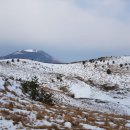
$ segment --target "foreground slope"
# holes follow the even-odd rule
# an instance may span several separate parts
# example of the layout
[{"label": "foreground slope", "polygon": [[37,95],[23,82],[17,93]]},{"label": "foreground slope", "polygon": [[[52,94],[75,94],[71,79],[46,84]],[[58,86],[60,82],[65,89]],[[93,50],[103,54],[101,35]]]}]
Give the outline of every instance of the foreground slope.
[{"label": "foreground slope", "polygon": [[10,85],[8,86],[2,85],[6,82],[3,76],[1,79],[0,77],[0,116],[0,129],[7,129],[11,130],[20,129],[24,130],[29,129],[44,129],[51,130],[53,129],[58,130],[62,129],[73,130],[71,129],[96,130],[114,129],[129,130],[130,128],[130,116],[123,115],[123,116],[119,115],[103,113],[104,112],[95,111],[84,109],[85,110],[81,109],[75,107],[63,105],[59,105],[57,104],[53,106],[49,106],[44,104],[37,101],[32,100],[26,95],[21,91],[21,86],[19,85],[19,81],[16,82],[16,81],[9,79]]}]

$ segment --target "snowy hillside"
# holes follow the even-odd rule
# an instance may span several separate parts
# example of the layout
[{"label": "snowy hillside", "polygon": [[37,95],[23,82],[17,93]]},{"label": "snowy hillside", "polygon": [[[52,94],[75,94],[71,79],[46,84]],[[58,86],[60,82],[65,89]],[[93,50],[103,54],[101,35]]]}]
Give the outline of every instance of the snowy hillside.
[{"label": "snowy hillside", "polygon": [[[38,77],[41,88],[43,87],[47,89],[49,92],[53,93],[53,97],[57,105],[62,105],[64,110],[68,109],[75,113],[73,110],[78,110],[87,114],[93,113],[98,115],[100,113],[103,117],[104,113],[108,114],[107,116],[111,116],[112,113],[117,118],[122,118],[121,120],[125,120],[125,124],[123,124],[123,127],[130,128],[130,118],[129,120],[130,112],[130,102],[129,104],[130,98],[130,56],[124,56],[122,57],[109,57],[101,58],[93,60],[74,63],[68,64],[50,64],[33,61],[29,60],[21,59],[20,60],[14,59],[14,62],[10,59],[4,60],[0,60],[0,75],[1,79],[0,88],[1,98],[0,100],[1,104],[8,103],[7,98],[4,102],[4,97],[9,98],[15,96],[14,99],[23,100],[23,102],[28,102],[31,106],[31,100],[26,97],[21,91],[20,84],[19,86],[21,80],[31,80],[34,76]],[[6,90],[3,86],[5,78],[11,79],[12,86],[17,86],[17,89],[13,87],[8,87],[9,91],[3,94],[1,93]],[[96,127],[91,129],[102,129],[105,127],[100,127],[100,125],[91,124],[90,122],[85,124],[82,120],[80,123],[80,127]],[[67,120],[67,124],[63,119],[63,123],[59,123],[59,127],[62,126],[64,121],[64,128],[66,126],[71,128],[73,123]],[[51,126],[54,122],[51,124],[48,123],[46,119],[36,123],[38,126],[38,123],[44,124],[44,122]],[[30,116],[30,120],[34,119],[35,120],[37,119],[33,116],[37,113],[35,110]],[[16,95],[11,95],[12,91],[16,92]],[[39,103],[34,101],[34,105],[37,104],[36,107]],[[24,108],[24,112],[27,114],[27,110],[25,111],[26,108]],[[56,111],[54,107],[52,113]],[[41,109],[39,104],[38,109]],[[114,125],[111,125],[111,128],[114,127]],[[74,108],[72,110],[68,108]],[[117,119],[117,123],[120,119]],[[115,123],[115,127],[118,125]],[[58,123],[55,124],[58,126]],[[97,120],[96,118],[94,122]],[[76,118],[78,117],[73,117]],[[34,121],[29,121],[32,122]]]}]

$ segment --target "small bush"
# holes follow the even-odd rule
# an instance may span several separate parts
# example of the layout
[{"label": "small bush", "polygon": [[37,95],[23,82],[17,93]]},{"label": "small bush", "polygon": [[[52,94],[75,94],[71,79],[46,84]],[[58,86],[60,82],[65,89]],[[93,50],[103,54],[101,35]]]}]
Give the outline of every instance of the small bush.
[{"label": "small bush", "polygon": [[123,64],[120,64],[120,67],[123,67]]},{"label": "small bush", "polygon": [[85,61],[82,61],[82,64],[85,65]]},{"label": "small bush", "polygon": [[111,70],[109,69],[107,69],[107,74],[111,74]]},{"label": "small bush", "polygon": [[90,59],[89,61],[90,63],[94,63],[95,60],[94,59]]},{"label": "small bush", "polygon": [[10,62],[8,61],[5,63],[10,64]]},{"label": "small bush", "polygon": [[53,97],[52,93],[47,92],[43,89],[42,89],[40,94],[39,95],[39,99],[42,103],[43,102],[48,105],[53,105],[53,100],[52,95]]},{"label": "small bush", "polygon": [[71,94],[70,97],[75,98],[75,95],[73,94]]},{"label": "small bush", "polygon": [[125,67],[126,66],[129,64],[125,63]]},{"label": "small bush", "polygon": [[7,80],[9,79],[5,79],[5,81],[3,85],[5,87],[11,86],[11,83]]}]

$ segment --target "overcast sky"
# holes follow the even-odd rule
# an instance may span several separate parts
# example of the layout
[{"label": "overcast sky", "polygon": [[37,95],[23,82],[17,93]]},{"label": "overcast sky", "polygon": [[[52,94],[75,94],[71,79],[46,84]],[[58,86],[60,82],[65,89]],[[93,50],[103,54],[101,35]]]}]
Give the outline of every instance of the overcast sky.
[{"label": "overcast sky", "polygon": [[43,50],[53,56],[62,61],[69,61],[82,60],[92,58],[96,58],[101,56],[122,55],[130,55],[130,0],[0,0],[0,55],[4,55],[12,52],[17,50],[28,49],[38,49]]}]

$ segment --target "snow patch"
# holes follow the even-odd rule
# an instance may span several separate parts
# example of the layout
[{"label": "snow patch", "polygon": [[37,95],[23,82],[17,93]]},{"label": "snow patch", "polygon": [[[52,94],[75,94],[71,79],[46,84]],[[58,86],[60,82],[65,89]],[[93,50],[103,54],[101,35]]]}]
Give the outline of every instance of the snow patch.
[{"label": "snow patch", "polygon": [[98,130],[104,130],[106,129],[95,127],[97,126],[92,126],[88,124],[80,124],[84,127],[83,128],[87,129]]},{"label": "snow patch", "polygon": [[84,86],[80,86],[76,84],[74,84],[69,88],[71,88],[71,92],[74,93],[76,99],[77,98],[90,98],[91,94],[91,90],[89,85]]},{"label": "snow patch", "polygon": [[27,52],[37,52],[37,50],[35,49],[28,49],[23,51]]},{"label": "snow patch", "polygon": [[65,127],[70,128],[71,128],[71,123],[69,122],[65,122],[64,125]]}]

